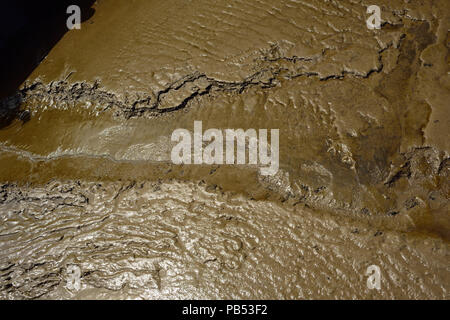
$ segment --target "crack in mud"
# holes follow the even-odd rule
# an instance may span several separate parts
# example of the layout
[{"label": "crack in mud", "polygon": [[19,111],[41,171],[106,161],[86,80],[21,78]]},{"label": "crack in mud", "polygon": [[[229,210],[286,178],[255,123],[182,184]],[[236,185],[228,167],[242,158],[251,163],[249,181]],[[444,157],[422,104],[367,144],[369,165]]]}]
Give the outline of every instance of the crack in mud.
[{"label": "crack in mud", "polygon": [[[38,101],[62,104],[75,104],[84,101],[92,102],[98,105],[102,112],[112,108],[116,109],[126,118],[136,117],[145,114],[152,116],[184,109],[192,99],[198,96],[208,95],[212,92],[232,92],[240,94],[248,88],[254,86],[264,89],[275,87],[280,78],[289,80],[301,77],[317,77],[320,81],[337,80],[343,79],[348,75],[358,78],[367,79],[374,73],[379,73],[383,71],[382,53],[391,47],[390,45],[378,51],[378,58],[379,66],[369,70],[364,74],[353,71],[343,70],[338,74],[322,77],[316,72],[303,72],[291,74],[286,74],[284,68],[265,68],[254,73],[240,82],[230,82],[217,80],[199,72],[186,76],[168,86],[164,89],[144,97],[133,98],[126,95],[124,99],[119,99],[116,94],[101,89],[99,80],[92,84],[84,82],[70,84],[66,81],[71,75],[66,76],[66,80],[54,81],[47,85],[38,81],[31,84],[27,84],[14,96],[0,101],[0,110],[7,110],[19,107],[23,103],[30,101],[34,103]],[[170,94],[177,94],[191,83],[193,87],[180,103],[174,106],[163,107],[162,100]],[[299,62],[310,62],[320,58],[294,57],[282,57],[271,59],[263,56],[262,61],[274,62],[287,61],[295,65]],[[6,113],[2,118],[8,118]],[[326,52],[324,48],[322,57]]]}]

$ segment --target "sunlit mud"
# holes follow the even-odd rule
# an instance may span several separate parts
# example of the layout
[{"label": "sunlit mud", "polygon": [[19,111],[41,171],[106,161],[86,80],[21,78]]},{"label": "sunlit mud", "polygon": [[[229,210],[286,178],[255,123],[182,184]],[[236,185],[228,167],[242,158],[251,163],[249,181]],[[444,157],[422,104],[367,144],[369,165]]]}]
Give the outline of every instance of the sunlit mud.
[{"label": "sunlit mud", "polygon": [[[366,28],[368,1],[138,1],[96,1],[95,14],[78,29],[68,32],[16,93],[1,102],[0,157],[0,298],[141,298],[145,299],[194,298],[308,299],[313,298],[448,298],[450,279],[448,240],[450,236],[449,201],[450,194],[449,127],[450,78],[449,73],[449,4],[445,1],[379,1],[383,23],[379,31]],[[179,127],[192,131],[196,119],[207,128],[280,129],[280,168],[275,176],[262,176],[257,166],[209,165],[173,165],[170,157],[172,132]],[[381,270],[381,290],[367,288],[366,268],[376,264]],[[76,266],[81,270],[80,289],[67,288],[69,266]]]}]

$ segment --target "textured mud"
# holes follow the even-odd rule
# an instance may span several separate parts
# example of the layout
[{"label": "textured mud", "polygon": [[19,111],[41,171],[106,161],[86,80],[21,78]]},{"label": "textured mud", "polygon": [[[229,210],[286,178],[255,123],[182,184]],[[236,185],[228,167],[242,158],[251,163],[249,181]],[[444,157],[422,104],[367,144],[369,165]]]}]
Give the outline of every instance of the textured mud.
[{"label": "textured mud", "polygon": [[[96,1],[94,17],[83,23],[80,31],[68,32],[16,93],[1,102],[0,157],[0,297],[5,298],[350,298],[448,298],[450,279],[448,241],[450,237],[449,201],[450,193],[449,127],[449,7],[446,1],[379,1],[383,22],[381,30],[366,29],[367,1],[141,1]],[[201,120],[205,128],[280,128],[280,169],[276,177],[261,176],[253,166],[177,166],[170,163],[171,134],[177,127],[192,130],[194,120]],[[381,291],[367,289],[365,269],[374,263],[382,269]],[[81,269],[81,291],[67,290],[67,267],[75,265]]]}]

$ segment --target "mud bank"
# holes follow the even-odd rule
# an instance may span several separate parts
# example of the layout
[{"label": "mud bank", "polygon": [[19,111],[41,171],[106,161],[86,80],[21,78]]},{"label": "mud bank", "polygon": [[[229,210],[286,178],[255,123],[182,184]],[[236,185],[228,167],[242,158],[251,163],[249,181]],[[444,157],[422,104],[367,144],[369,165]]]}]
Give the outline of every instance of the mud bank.
[{"label": "mud bank", "polygon": [[[234,2],[138,1],[96,1],[95,15],[83,23],[81,30],[68,32],[15,94],[1,102],[1,116],[9,124],[0,130],[0,215],[2,222],[0,234],[0,296],[7,298],[191,298],[446,298],[450,283],[448,241],[450,237],[449,201],[450,193],[448,35],[449,8],[445,1],[426,2],[381,1],[383,28],[374,31],[366,28],[368,2],[282,1]],[[170,158],[172,132],[178,128],[192,129],[194,121],[202,121],[204,128],[280,129],[280,168],[276,176],[260,176],[258,168],[227,165],[173,165]],[[382,269],[382,290],[368,290],[364,270],[374,263]],[[67,290],[67,269],[71,264],[80,267],[82,290]]]}]

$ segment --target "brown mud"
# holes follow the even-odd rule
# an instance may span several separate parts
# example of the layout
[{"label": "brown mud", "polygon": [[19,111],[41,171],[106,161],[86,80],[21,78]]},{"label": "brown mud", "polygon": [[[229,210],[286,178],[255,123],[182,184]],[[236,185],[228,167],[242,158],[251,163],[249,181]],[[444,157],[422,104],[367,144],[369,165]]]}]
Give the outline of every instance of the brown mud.
[{"label": "brown mud", "polygon": [[[94,16],[83,23],[81,29],[68,32],[12,97],[2,100],[0,111],[7,124],[0,129],[0,298],[255,298],[280,299],[319,298],[424,298],[447,299],[450,282],[448,242],[450,238],[449,200],[450,194],[449,127],[449,5],[444,1],[377,1],[382,9],[383,26],[379,31],[366,29],[368,1],[158,1],[115,1],[96,1]],[[170,158],[172,132],[179,127],[193,130],[194,120],[201,120],[204,128],[280,129],[280,168],[276,176],[262,176],[255,166],[205,165],[173,165]],[[369,290],[366,285],[366,268],[377,264],[381,270],[381,290]],[[81,291],[67,290],[67,267],[75,264],[81,271]]]}]

